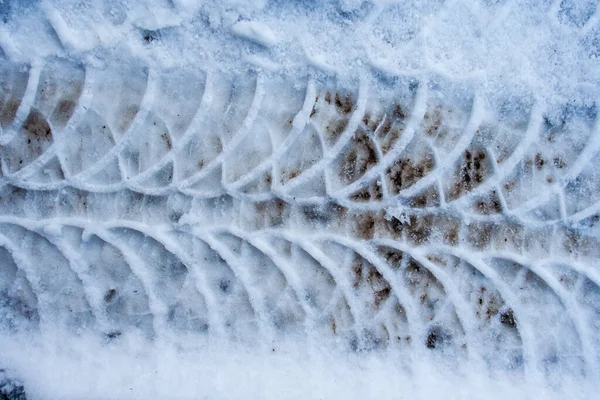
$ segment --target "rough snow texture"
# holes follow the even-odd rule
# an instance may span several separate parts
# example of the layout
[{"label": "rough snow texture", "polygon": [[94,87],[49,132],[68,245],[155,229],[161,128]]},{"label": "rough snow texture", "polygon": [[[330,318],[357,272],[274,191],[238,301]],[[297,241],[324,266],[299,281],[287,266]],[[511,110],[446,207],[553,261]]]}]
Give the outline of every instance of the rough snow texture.
[{"label": "rough snow texture", "polygon": [[[245,3],[211,6],[185,1],[138,6],[115,2],[63,2],[1,3],[0,60],[0,309],[2,366],[14,369],[39,398],[235,397],[236,389],[206,376],[210,365],[240,379],[256,398],[281,397],[282,387],[260,385],[290,367],[289,385],[317,378],[315,387],[289,389],[288,397],[343,396],[329,380],[358,380],[360,389],[348,392],[357,398],[397,393],[397,374],[412,385],[406,396],[437,396],[425,377],[435,373],[448,389],[474,397],[529,397],[543,389],[549,398],[564,391],[583,398],[592,394],[600,363],[600,230],[600,120],[598,109],[598,12],[592,2],[475,2],[376,3],[346,1],[328,4]],[[138,356],[159,367],[162,379],[191,379],[201,373],[202,392],[195,385],[164,386],[149,378],[156,371],[136,360]],[[62,365],[67,373],[88,372],[77,384],[56,375]],[[300,359],[314,377],[291,367]],[[244,373],[261,363],[252,380]],[[370,380],[353,368],[362,363]],[[106,371],[121,364],[120,377]],[[262,351],[277,353],[269,362]]]}]

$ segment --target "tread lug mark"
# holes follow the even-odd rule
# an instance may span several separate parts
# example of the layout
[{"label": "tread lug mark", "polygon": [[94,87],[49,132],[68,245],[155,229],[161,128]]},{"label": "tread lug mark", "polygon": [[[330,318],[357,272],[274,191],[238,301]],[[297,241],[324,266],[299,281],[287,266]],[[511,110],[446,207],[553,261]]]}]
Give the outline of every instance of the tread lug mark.
[{"label": "tread lug mark", "polygon": [[38,300],[41,328],[48,328],[66,326],[73,328],[84,327],[91,327],[94,320],[80,281],[67,261],[53,245],[35,233],[17,225],[7,226],[5,223],[2,227],[4,245],[8,247],[16,262],[24,271]]},{"label": "tread lug mark", "polygon": [[2,65],[0,73],[0,87],[2,90],[0,97],[0,125],[2,129],[6,129],[12,124],[16,117],[29,82],[29,68],[21,65],[16,65],[6,61]]},{"label": "tread lug mark", "polygon": [[3,147],[2,155],[9,174],[13,174],[32,163],[48,149],[53,144],[54,138],[52,128],[45,116],[41,112],[33,108],[21,127],[19,132],[9,144]]},{"label": "tread lug mark", "polygon": [[18,249],[2,235],[0,235],[0,255],[3,268],[2,273],[2,287],[1,291],[2,297],[0,304],[1,313],[0,320],[2,324],[18,331],[39,328],[40,321],[39,310],[38,296],[32,287],[32,285],[27,276],[27,271],[19,264],[20,256],[12,257],[15,252],[18,254]]}]

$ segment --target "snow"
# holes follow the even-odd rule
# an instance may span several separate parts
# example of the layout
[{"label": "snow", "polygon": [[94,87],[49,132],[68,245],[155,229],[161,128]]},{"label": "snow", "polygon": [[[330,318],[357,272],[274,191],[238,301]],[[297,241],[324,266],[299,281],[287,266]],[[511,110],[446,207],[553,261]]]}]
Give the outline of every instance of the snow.
[{"label": "snow", "polygon": [[600,272],[600,174],[600,121],[598,103],[600,96],[600,7],[591,1],[478,0],[200,1],[200,0],[0,1],[0,366],[35,399],[127,398],[487,398],[594,398],[600,388]]},{"label": "snow", "polygon": [[249,40],[266,47],[270,47],[277,43],[277,38],[271,29],[265,24],[254,21],[238,21],[232,27],[232,32],[237,36]]},{"label": "snow", "polygon": [[[45,1],[47,13],[41,13],[28,3],[11,5],[6,24],[11,33],[7,46],[20,47],[21,59],[28,60],[51,52],[59,54],[64,51],[48,45],[42,38],[50,38],[55,32],[67,46],[86,53],[118,53],[124,44],[150,64],[156,63],[151,50],[137,39],[135,27],[164,32],[159,43],[154,44],[182,64],[204,63],[226,69],[240,69],[240,60],[267,50],[242,46],[230,39],[231,33],[269,48],[268,57],[286,72],[314,62],[328,66],[342,77],[353,77],[369,66],[385,73],[453,77],[479,88],[487,97],[510,91],[547,100],[592,97],[597,93],[599,79],[596,56],[597,11],[583,3],[541,2],[528,0],[487,2],[473,0],[469,2],[390,2],[386,1],[296,3],[274,2],[268,6],[263,2],[175,2],[176,7],[169,9],[159,1],[150,1],[134,5],[113,1],[78,6],[76,1]],[[125,20],[116,25],[108,25],[115,14],[124,15]],[[103,43],[97,43],[95,36],[104,37]],[[33,35],[39,38],[33,42],[27,39]],[[51,31],[44,29],[49,23]]]},{"label": "snow", "polygon": [[475,369],[459,370],[449,368],[441,360],[429,359],[415,364],[410,374],[398,364],[398,355],[348,354],[317,347],[308,349],[297,345],[281,348],[248,348],[216,343],[197,351],[183,351],[172,345],[157,345],[145,346],[143,341],[114,344],[107,347],[93,338],[78,338],[67,343],[56,332],[56,337],[39,338],[37,344],[31,344],[30,338],[18,342],[19,348],[14,347],[15,341],[0,341],[4,358],[23,376],[28,398],[97,399],[113,398],[248,399],[272,399],[331,398],[360,399],[378,397],[391,397],[401,399],[433,399],[437,398],[462,399],[529,399],[533,398],[554,399],[591,399],[596,387],[588,381],[573,380],[567,376],[560,379],[554,387],[528,384],[511,375],[489,376]]}]

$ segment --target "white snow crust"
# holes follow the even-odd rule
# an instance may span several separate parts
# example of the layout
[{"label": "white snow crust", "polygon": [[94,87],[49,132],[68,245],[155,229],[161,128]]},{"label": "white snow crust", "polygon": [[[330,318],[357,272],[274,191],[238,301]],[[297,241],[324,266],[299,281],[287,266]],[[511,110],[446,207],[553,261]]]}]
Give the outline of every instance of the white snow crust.
[{"label": "white snow crust", "polygon": [[262,23],[254,21],[238,21],[232,27],[232,32],[236,35],[240,37],[257,43],[266,47],[272,46],[278,41],[270,28],[266,25]]}]

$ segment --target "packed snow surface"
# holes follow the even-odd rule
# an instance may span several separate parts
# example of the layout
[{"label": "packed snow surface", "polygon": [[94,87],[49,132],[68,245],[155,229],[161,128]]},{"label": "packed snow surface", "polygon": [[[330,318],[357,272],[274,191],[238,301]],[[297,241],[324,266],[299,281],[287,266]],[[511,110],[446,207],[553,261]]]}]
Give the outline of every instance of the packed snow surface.
[{"label": "packed snow surface", "polygon": [[600,390],[600,125],[600,6],[593,0],[340,1],[147,1],[3,0],[0,11],[0,394],[24,390],[31,399],[244,398],[450,398],[463,399],[594,398]]}]

